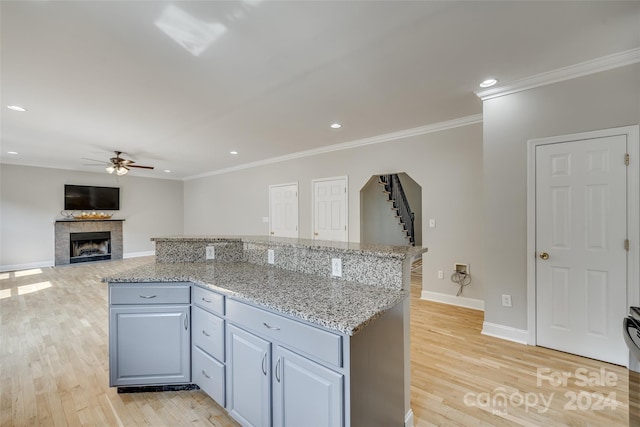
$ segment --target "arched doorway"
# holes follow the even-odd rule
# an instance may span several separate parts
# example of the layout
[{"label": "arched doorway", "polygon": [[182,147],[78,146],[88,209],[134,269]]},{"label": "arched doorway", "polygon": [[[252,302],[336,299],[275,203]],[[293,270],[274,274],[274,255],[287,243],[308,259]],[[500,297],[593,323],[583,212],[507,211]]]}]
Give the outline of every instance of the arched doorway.
[{"label": "arched doorway", "polygon": [[407,173],[401,173],[373,175],[360,191],[361,205],[360,215],[361,233],[360,239],[362,243],[374,244],[405,245],[422,246],[422,188]]}]

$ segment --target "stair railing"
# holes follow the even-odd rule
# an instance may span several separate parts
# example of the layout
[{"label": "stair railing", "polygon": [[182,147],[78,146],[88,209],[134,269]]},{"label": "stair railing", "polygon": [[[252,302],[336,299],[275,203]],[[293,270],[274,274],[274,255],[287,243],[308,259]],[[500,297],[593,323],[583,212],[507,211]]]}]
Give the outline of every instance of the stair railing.
[{"label": "stair railing", "polygon": [[385,185],[385,191],[389,193],[389,200],[393,202],[393,206],[397,211],[401,221],[404,224],[405,230],[408,233],[411,245],[415,245],[415,235],[414,226],[415,216],[411,209],[407,198],[398,175],[396,174],[388,174],[386,175],[380,175],[380,181]]}]

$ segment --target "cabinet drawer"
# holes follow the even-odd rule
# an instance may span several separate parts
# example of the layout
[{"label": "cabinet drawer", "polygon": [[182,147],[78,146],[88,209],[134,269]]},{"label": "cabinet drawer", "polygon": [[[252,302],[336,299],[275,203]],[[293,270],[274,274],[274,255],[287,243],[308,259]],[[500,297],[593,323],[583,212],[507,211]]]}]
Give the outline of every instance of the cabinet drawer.
[{"label": "cabinet drawer", "polygon": [[220,315],[224,315],[224,296],[215,292],[197,286],[193,286],[192,289],[193,301],[196,305],[205,309],[209,311]]},{"label": "cabinet drawer", "polygon": [[207,353],[220,361],[224,362],[224,320],[198,307],[193,307],[192,312],[192,340],[193,344],[199,347]]},{"label": "cabinet drawer", "polygon": [[192,381],[196,384],[208,395],[212,398],[221,406],[225,407],[225,372],[224,365],[220,363],[202,351],[202,350],[194,346],[192,356]]},{"label": "cabinet drawer", "polygon": [[227,300],[226,309],[228,320],[255,331],[260,335],[277,340],[290,348],[302,351],[314,358],[341,367],[342,363],[342,337],[309,325],[233,300]]},{"label": "cabinet drawer", "polygon": [[152,283],[146,284],[140,283],[133,284],[127,283],[110,284],[109,290],[110,292],[110,304],[133,304],[137,305],[156,304],[190,304],[190,284],[163,283]]}]

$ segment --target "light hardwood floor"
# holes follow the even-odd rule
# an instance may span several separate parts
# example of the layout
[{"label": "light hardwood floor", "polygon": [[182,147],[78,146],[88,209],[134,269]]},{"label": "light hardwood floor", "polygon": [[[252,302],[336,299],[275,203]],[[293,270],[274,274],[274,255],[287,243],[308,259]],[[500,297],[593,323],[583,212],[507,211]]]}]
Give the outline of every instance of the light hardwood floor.
[{"label": "light hardwood floor", "polygon": [[[108,330],[107,285],[99,281],[101,277],[151,261],[151,257],[8,273],[0,273],[0,426],[176,426],[181,425],[236,426],[223,410],[200,391],[128,394],[117,394],[116,390],[108,387]],[[625,368],[546,349],[521,345],[481,335],[482,312],[419,300],[421,281],[418,273],[412,281],[411,353],[412,371],[411,397],[415,426],[542,426],[628,426],[628,372]],[[546,375],[552,379],[569,375],[565,385],[556,386],[537,374],[538,369],[547,369]],[[582,376],[591,378],[591,385],[582,385]],[[499,406],[501,396],[506,397],[506,404]],[[600,396],[614,399],[600,401]],[[542,399],[550,404],[547,410]],[[610,404],[617,404],[615,411]]]}]

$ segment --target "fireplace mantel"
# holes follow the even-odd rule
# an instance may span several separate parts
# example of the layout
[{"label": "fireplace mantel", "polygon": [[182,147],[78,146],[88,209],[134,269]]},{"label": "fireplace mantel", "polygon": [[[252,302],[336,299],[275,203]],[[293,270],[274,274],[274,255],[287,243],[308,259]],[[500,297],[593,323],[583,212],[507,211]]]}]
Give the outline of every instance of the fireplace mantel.
[{"label": "fireplace mantel", "polygon": [[123,259],[123,248],[122,225],[125,219],[59,219],[55,221],[55,265],[63,265],[70,264],[70,233],[93,232],[111,232],[111,260]]},{"label": "fireplace mantel", "polygon": [[62,219],[58,219],[54,221],[57,222],[98,222],[117,221],[125,221],[125,219],[113,219],[109,218],[101,219],[69,219],[66,218]]}]

